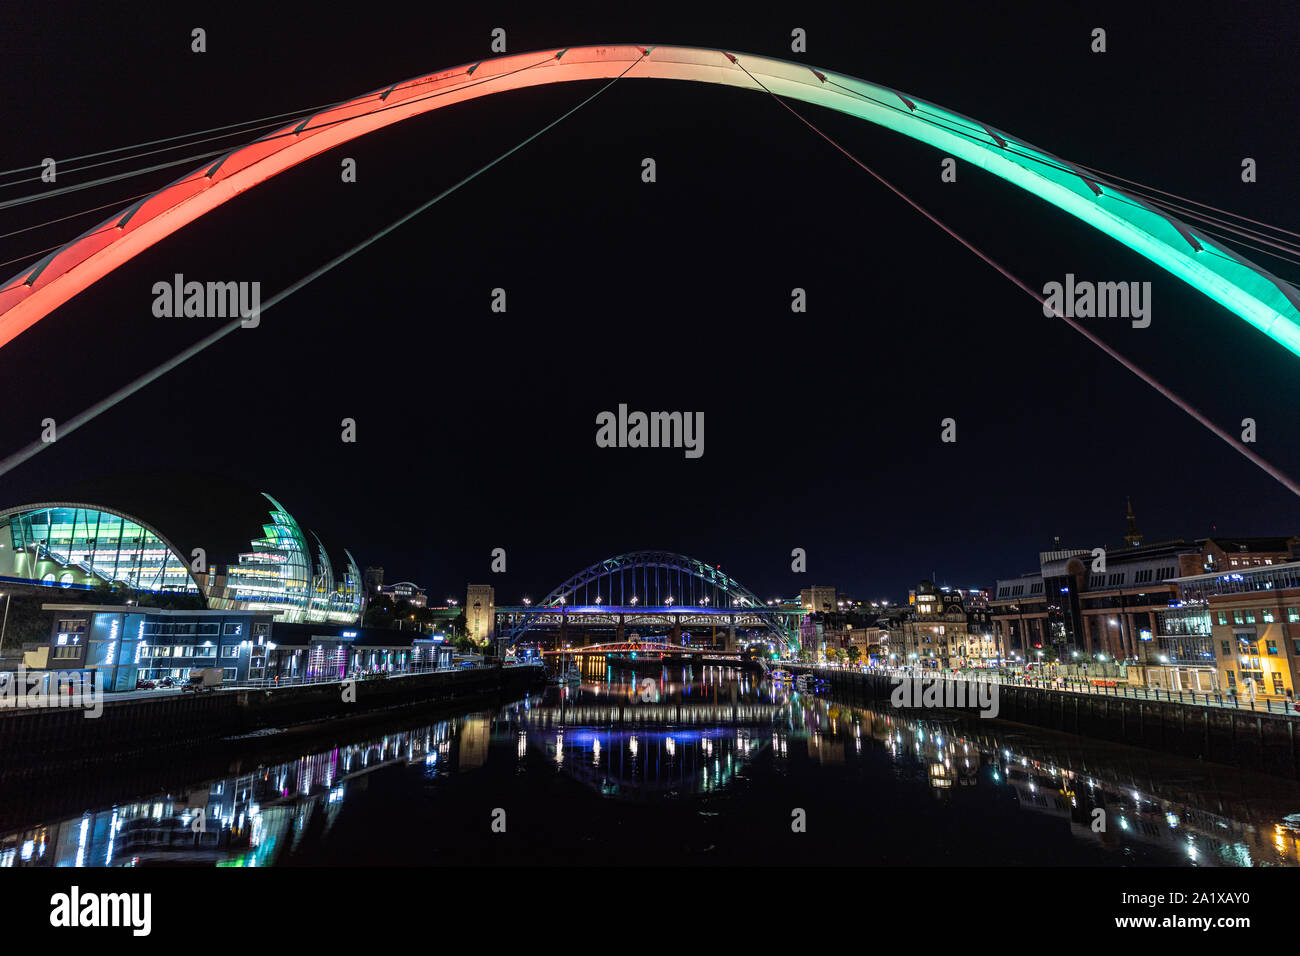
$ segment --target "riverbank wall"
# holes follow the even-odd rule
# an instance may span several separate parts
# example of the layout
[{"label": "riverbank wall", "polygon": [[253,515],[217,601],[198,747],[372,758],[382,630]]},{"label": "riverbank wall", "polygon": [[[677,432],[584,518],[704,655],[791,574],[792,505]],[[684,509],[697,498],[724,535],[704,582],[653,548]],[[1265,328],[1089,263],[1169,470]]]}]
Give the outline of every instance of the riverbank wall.
[{"label": "riverbank wall", "polygon": [[[997,720],[1022,724],[1230,765],[1293,779],[1300,779],[1300,741],[1295,717],[1164,700],[1140,699],[997,684]],[[831,696],[849,703],[888,702],[895,685],[891,674],[832,668],[810,668],[828,682]],[[941,679],[940,684],[956,685],[963,682]],[[917,708],[907,708],[908,712],[925,713]]]},{"label": "riverbank wall", "polygon": [[545,683],[545,669],[540,666],[494,666],[452,671],[439,671],[354,681],[348,686],[338,682],[263,688],[235,688],[193,693],[159,693],[154,697],[114,700],[111,694],[104,696],[102,713],[91,718],[82,707],[0,708],[0,753],[6,776],[22,766],[112,758],[127,758],[141,754],[182,749],[262,731],[288,731],[296,727],[381,712],[396,712],[435,704],[491,698],[511,699]]}]

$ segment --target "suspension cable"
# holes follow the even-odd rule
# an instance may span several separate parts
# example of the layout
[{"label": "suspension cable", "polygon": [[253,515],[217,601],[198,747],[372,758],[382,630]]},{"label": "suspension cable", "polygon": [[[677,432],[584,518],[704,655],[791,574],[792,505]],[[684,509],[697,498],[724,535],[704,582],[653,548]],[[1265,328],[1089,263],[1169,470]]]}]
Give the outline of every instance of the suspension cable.
[{"label": "suspension cable", "polygon": [[[276,294],[260,307],[260,312],[265,312],[416,217],[523,148],[601,95],[644,59],[648,51],[643,50],[641,55],[619,74],[576,105],[511,148],[393,222],[346,250]],[[56,426],[54,434],[62,438],[81,427],[217,342],[241,326],[245,318],[237,317],[150,371],[117,390],[91,407]],[[0,461],[0,476],[5,474],[54,443],[38,440]]]},{"label": "suspension cable", "polygon": [[1297,496],[1300,497],[1300,485],[1280,470],[1239,441],[1195,408],[1078,322],[1048,303],[1047,299],[873,170],[774,93],[744,67],[734,55],[726,54],[761,89],[810,129],[858,166],[1039,303],[1043,308],[1061,319],[1124,367]]}]

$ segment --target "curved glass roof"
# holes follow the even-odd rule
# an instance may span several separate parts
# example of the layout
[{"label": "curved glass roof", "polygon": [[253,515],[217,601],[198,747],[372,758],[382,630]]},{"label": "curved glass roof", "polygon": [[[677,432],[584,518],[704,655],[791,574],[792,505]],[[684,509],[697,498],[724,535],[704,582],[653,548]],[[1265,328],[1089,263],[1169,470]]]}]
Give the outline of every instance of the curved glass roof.
[{"label": "curved glass roof", "polygon": [[84,589],[117,582],[139,591],[201,593],[187,562],[161,534],[140,519],[97,505],[75,503],[39,503],[0,512],[0,579]]},{"label": "curved glass roof", "polygon": [[354,623],[361,617],[363,600],[360,573],[351,554],[347,553],[348,563],[341,579],[336,574],[321,540],[313,531],[315,559],[303,529],[275,498],[264,494],[270,503],[269,522],[263,525],[263,535],[250,543],[251,550],[240,555],[238,562],[227,569],[226,590],[229,597],[250,609],[274,611],[283,622],[313,622]]}]

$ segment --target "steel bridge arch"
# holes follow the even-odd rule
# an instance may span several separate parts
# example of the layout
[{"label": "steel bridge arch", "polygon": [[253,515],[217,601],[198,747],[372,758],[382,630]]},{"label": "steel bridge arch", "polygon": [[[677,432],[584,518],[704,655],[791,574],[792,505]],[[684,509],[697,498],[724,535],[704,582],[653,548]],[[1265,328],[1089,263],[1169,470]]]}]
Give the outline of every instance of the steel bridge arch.
[{"label": "steel bridge arch", "polygon": [[290,123],[220,157],[123,210],[0,285],[0,347],[84,289],[157,242],[230,199],[293,166],[362,135],[431,110],[498,92],[568,81],[626,77],[687,80],[761,91],[758,82],[775,94],[843,112],[887,128],[969,162],[1045,200],[1133,249],[1216,301],[1294,353],[1300,356],[1300,291],[1192,227],[1098,176],[991,126],[894,89],[800,63],[708,48],[619,44],[545,50],[478,61],[393,84]]},{"label": "steel bridge arch", "polygon": [[[756,595],[718,567],[679,553],[660,550],[640,550],[617,555],[598,562],[572,575],[524,614],[505,635],[506,644],[515,644],[542,616],[553,614],[564,607],[583,589],[605,578],[640,570],[665,570],[687,575],[714,589],[715,593],[723,596],[726,604],[713,603],[714,608],[726,607],[761,620],[764,626],[785,643],[790,643],[791,637],[780,625],[776,617]],[[646,605],[645,613],[665,609],[661,606]]]}]

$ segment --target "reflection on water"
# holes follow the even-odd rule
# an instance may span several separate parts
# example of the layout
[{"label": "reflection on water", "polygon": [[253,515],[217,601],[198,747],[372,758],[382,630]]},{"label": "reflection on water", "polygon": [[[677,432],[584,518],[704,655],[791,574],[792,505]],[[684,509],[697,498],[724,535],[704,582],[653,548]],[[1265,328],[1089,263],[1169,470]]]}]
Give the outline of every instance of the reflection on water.
[{"label": "reflection on water", "polygon": [[[934,846],[952,862],[1017,862],[1044,840],[1052,862],[1217,865],[1298,865],[1300,848],[1283,818],[1300,809],[1300,787],[1290,782],[1135,750],[962,718],[917,719],[801,694],[788,684],[719,667],[614,672],[593,661],[582,685],[552,687],[493,713],[479,713],[306,752],[302,756],[167,793],[122,795],[122,802],[66,819],[38,822],[0,837],[0,866],[107,866],[173,863],[261,867],[292,862],[442,862],[448,840],[483,840],[472,825],[481,807],[499,802],[562,820],[544,847],[512,850],[523,859],[581,861],[600,850],[579,838],[583,819],[623,828],[650,842],[700,830],[701,851],[739,855],[769,820],[788,819],[792,799],[817,804],[836,819],[823,852],[843,862],[888,862]],[[979,859],[951,858],[961,847],[979,848]]]}]

